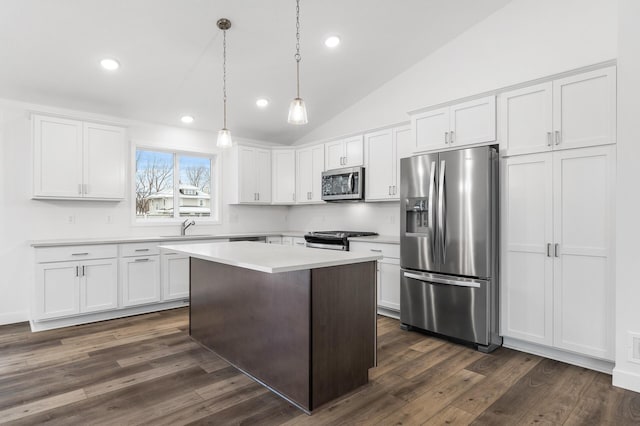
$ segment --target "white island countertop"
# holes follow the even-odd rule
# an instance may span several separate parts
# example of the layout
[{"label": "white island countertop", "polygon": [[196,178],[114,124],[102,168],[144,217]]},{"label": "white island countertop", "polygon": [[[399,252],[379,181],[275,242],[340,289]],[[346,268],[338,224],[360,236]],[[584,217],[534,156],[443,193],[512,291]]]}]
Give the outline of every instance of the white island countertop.
[{"label": "white island countertop", "polygon": [[276,273],[335,266],[371,261],[376,261],[382,259],[382,255],[373,253],[361,253],[318,249],[296,246],[289,246],[273,244],[267,244],[256,242],[225,242],[223,243],[199,243],[159,246],[163,249],[185,254],[196,258],[268,273]]}]

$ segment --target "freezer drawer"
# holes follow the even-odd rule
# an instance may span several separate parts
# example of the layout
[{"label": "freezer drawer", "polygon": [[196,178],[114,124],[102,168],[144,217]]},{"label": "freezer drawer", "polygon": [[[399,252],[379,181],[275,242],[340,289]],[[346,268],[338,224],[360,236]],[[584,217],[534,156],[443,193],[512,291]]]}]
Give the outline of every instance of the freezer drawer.
[{"label": "freezer drawer", "polygon": [[401,276],[401,323],[411,326],[482,345],[490,345],[490,292],[491,281],[439,275],[402,269]]}]

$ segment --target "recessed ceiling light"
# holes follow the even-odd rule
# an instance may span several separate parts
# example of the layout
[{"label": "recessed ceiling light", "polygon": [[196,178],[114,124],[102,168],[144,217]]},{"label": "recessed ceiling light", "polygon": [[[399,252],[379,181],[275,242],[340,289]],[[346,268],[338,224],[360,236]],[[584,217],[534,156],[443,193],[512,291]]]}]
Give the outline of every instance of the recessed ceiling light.
[{"label": "recessed ceiling light", "polygon": [[333,48],[337,47],[340,43],[340,38],[337,36],[330,36],[324,42],[327,47],[332,48]]},{"label": "recessed ceiling light", "polygon": [[264,98],[260,98],[256,100],[256,105],[260,108],[265,108],[267,107],[269,103],[268,99]]},{"label": "recessed ceiling light", "polygon": [[187,115],[181,117],[181,121],[186,124],[189,124],[194,122],[194,117]]},{"label": "recessed ceiling light", "polygon": [[120,65],[118,61],[114,59],[108,58],[104,58],[100,63],[103,68],[107,70],[116,70],[118,69]]}]

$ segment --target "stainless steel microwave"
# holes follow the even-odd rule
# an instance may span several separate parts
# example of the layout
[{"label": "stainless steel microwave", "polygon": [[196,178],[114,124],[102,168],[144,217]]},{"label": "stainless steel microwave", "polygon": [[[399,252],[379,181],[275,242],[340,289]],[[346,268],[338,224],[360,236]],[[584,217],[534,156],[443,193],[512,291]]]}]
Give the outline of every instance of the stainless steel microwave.
[{"label": "stainless steel microwave", "polygon": [[330,170],[326,171],[322,173],[322,200],[329,201],[351,201],[364,200],[364,167],[352,167]]}]

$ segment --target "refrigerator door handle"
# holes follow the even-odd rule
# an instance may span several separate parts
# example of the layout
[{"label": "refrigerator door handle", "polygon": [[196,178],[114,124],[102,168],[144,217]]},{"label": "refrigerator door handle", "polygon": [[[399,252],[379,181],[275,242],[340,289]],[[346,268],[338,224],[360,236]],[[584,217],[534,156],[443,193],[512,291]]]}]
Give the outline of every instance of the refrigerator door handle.
[{"label": "refrigerator door handle", "polygon": [[435,176],[436,163],[434,160],[431,164],[430,179],[430,183],[428,201],[429,226],[431,242],[431,254],[432,260],[435,264],[435,249],[436,245],[435,238],[435,212],[433,208],[434,199],[435,193],[436,177]]},{"label": "refrigerator door handle", "polygon": [[445,185],[445,170],[446,164],[445,160],[441,160],[440,165],[439,190],[438,193],[438,231],[440,239],[441,239],[442,263],[446,263],[446,226],[445,222],[446,214]]},{"label": "refrigerator door handle", "polygon": [[486,280],[468,279],[456,279],[446,278],[426,273],[421,273],[403,272],[404,276],[408,278],[414,279],[427,282],[443,284],[448,285],[453,285],[465,287],[480,288],[482,284],[487,282]]}]

